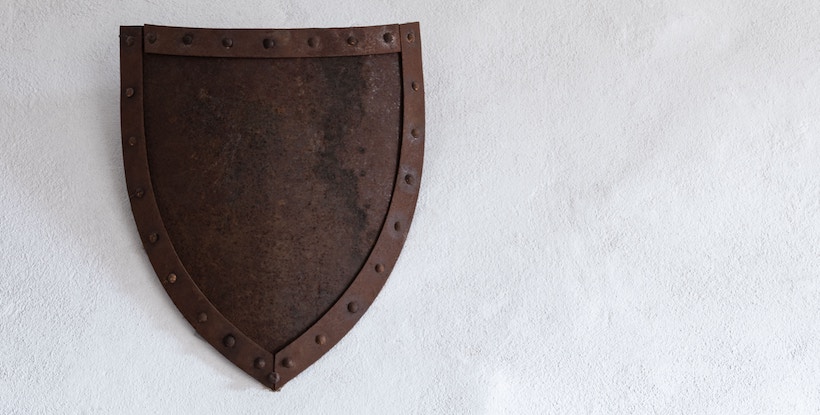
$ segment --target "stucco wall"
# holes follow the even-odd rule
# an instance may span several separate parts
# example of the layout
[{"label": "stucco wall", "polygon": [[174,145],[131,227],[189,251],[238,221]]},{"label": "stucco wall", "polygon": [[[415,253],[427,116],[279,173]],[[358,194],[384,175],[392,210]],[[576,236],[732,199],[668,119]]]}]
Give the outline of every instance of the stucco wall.
[{"label": "stucco wall", "polygon": [[[820,2],[813,1],[548,2],[468,1],[361,2],[25,1],[4,0],[0,10],[0,413],[505,413],[814,414],[820,411]],[[147,23],[205,27],[331,27],[405,22],[421,21],[427,96],[427,152],[417,214],[399,262],[373,307],[337,347],[278,393],[271,393],[226,361],[192,331],[156,281],[131,217],[120,158],[118,25]]]}]

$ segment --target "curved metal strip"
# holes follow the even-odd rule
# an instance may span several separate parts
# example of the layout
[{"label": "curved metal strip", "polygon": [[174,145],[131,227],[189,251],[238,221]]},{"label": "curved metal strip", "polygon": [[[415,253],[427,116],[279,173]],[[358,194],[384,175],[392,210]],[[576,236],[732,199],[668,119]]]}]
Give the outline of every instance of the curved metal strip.
[{"label": "curved metal strip", "polygon": [[143,114],[142,27],[122,27],[121,32],[121,73],[122,93],[121,104],[123,155],[127,187],[134,217],[145,249],[156,273],[167,293],[183,315],[202,337],[234,364],[259,381],[273,388],[276,378],[272,371],[273,355],[259,346],[229,322],[207,299],[198,288],[180,261],[168,236],[159,212],[150,178],[145,141]]},{"label": "curved metal strip", "polygon": [[327,313],[301,336],[285,347],[275,355],[276,371],[281,379],[276,384],[277,390],[314,362],[333,346],[352,328],[378,295],[395,263],[403,246],[415,210],[422,170],[424,141],[424,105],[421,42],[418,23],[400,25],[401,64],[402,68],[403,102],[402,137],[398,172],[387,217],[376,243],[365,265],[351,285]]}]

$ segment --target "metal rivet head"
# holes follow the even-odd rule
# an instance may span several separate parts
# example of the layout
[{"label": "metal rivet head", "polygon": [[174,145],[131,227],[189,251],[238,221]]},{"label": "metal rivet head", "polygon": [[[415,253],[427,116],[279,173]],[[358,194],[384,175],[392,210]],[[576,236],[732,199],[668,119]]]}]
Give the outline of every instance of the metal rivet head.
[{"label": "metal rivet head", "polygon": [[414,91],[418,91],[419,89],[419,84],[417,82],[413,81],[411,84],[411,86]]},{"label": "metal rivet head", "polygon": [[236,340],[234,336],[229,334],[223,338],[223,345],[230,348],[236,345]]},{"label": "metal rivet head", "polygon": [[197,316],[197,321],[201,323],[203,323],[207,322],[208,318],[208,317],[207,313],[203,312]]},{"label": "metal rivet head", "polygon": [[125,44],[128,46],[133,46],[135,42],[135,40],[134,36],[128,35],[125,39]]},{"label": "metal rivet head", "polygon": [[413,32],[409,32],[406,36],[407,41],[411,43],[413,43],[415,39],[414,33]]},{"label": "metal rivet head", "polygon": [[275,42],[274,40],[270,38],[267,38],[263,40],[263,46],[265,49],[269,49],[275,46]]},{"label": "metal rivet head", "polygon": [[401,231],[401,223],[397,221],[396,221],[393,226],[394,230],[397,231]]},{"label": "metal rivet head", "polygon": [[409,185],[413,185],[414,183],[414,177],[410,174],[406,174],[404,178],[405,183]]},{"label": "metal rivet head", "polygon": [[317,336],[316,337],[316,344],[323,344],[327,343],[327,336],[323,335],[325,334],[321,334]]},{"label": "metal rivet head", "polygon": [[177,280],[177,275],[174,273],[170,273],[167,277],[167,281],[172,284],[174,284]]},{"label": "metal rivet head", "polygon": [[351,46],[355,46],[358,42],[358,41],[355,37],[351,36],[349,38],[348,36],[347,43]]},{"label": "metal rivet head", "polygon": [[418,138],[420,135],[420,131],[417,129],[413,129],[411,130],[411,134],[414,138]]},{"label": "metal rivet head", "polygon": [[315,48],[318,44],[318,40],[316,37],[312,37],[308,39],[308,45],[313,48],[314,46]]},{"label": "metal rivet head", "polygon": [[157,242],[159,238],[159,235],[156,233],[151,233],[148,237],[149,242],[152,243],[152,244]]},{"label": "metal rivet head", "polygon": [[140,198],[144,197],[145,192],[144,189],[140,188],[137,188],[135,192],[135,197]]},{"label": "metal rivet head", "polygon": [[132,136],[133,137],[129,137],[128,142],[129,146],[135,146],[137,142],[137,138]]},{"label": "metal rivet head", "polygon": [[266,365],[266,361],[262,358],[258,358],[254,360],[254,365],[257,369],[261,369],[265,367]]},{"label": "metal rivet head", "polygon": [[284,358],[281,363],[283,367],[287,368],[291,368],[293,367],[295,363],[293,359],[291,358]]},{"label": "metal rivet head", "polygon": [[393,34],[391,33],[385,33],[383,36],[383,38],[384,42],[389,43],[393,42],[394,38]]},{"label": "metal rivet head", "polygon": [[383,264],[377,264],[375,267],[376,272],[382,273],[384,270],[385,269]]},{"label": "metal rivet head", "polygon": [[155,33],[151,32],[146,35],[146,40],[147,38],[148,42],[152,44],[156,42],[157,40],[157,36]]},{"label": "metal rivet head", "polygon": [[347,306],[348,311],[352,313],[356,313],[359,309],[359,304],[356,302],[349,302]]},{"label": "metal rivet head", "polygon": [[127,88],[125,92],[126,96],[130,98],[131,96],[132,98],[135,92],[133,88]]},{"label": "metal rivet head", "polygon": [[268,382],[274,384],[280,381],[280,375],[276,372],[271,372],[267,377]]},{"label": "metal rivet head", "polygon": [[185,34],[182,39],[183,43],[186,45],[191,45],[193,40],[193,35],[191,34]]},{"label": "metal rivet head", "polygon": [[229,48],[233,46],[233,42],[232,39],[228,38],[223,38],[222,43],[222,44],[225,48]]}]

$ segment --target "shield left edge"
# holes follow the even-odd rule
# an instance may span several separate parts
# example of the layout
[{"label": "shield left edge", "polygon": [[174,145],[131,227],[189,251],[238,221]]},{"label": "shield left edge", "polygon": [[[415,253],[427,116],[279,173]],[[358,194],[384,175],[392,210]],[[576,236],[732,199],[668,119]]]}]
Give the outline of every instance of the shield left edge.
[{"label": "shield left edge", "polygon": [[145,141],[143,114],[143,28],[139,26],[122,26],[120,30],[121,92],[121,118],[123,157],[127,188],[134,218],[145,250],[163,287],[178,309],[199,334],[230,361],[251,376],[274,390],[279,377],[273,370],[273,355],[261,347],[234,326],[212,305],[198,288],[180,261],[164,227],[155,198],[150,178]]}]

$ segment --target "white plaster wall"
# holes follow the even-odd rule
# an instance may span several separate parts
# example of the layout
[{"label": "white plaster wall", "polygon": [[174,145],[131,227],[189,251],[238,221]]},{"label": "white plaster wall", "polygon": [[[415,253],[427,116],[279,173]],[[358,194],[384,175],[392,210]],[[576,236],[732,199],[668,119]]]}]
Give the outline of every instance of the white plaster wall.
[{"label": "white plaster wall", "polygon": [[[820,6],[817,1],[463,1],[247,1],[241,2],[0,0],[0,371],[0,413],[216,413],[302,413],[809,414],[820,413]],[[416,21],[421,21],[427,96],[427,152],[419,206],[407,243],[393,274],[371,310],[339,345],[277,394],[264,389],[196,337],[156,281],[131,219],[120,156],[118,25],[147,23],[207,27],[330,27]]]}]

